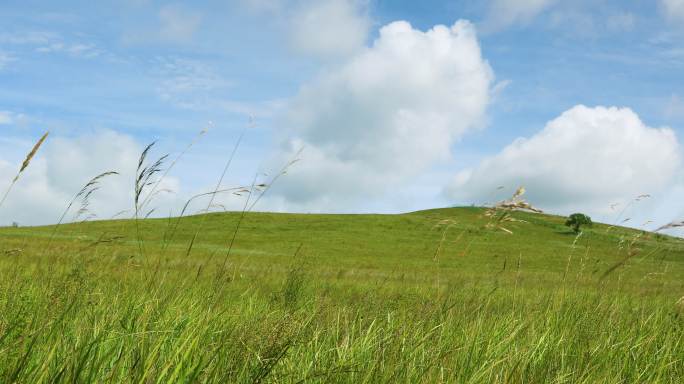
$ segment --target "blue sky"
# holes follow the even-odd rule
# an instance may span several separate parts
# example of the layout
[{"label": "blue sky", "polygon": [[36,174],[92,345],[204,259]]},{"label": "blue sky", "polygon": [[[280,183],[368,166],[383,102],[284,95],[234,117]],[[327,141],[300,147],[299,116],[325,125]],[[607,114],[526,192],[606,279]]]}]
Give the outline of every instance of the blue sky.
[{"label": "blue sky", "polygon": [[[654,225],[683,217],[680,137],[684,126],[684,0],[615,1],[509,0],[474,1],[302,0],[258,0],[167,2],[132,0],[113,2],[4,1],[0,11],[0,177],[9,180],[33,142],[46,129],[52,133],[45,150],[0,212],[0,222],[44,223],[53,221],[71,195],[94,174],[117,167],[131,168],[138,150],[157,139],[159,153],[178,153],[206,126],[209,130],[164,181],[173,192],[158,201],[164,212],[174,212],[188,196],[212,189],[239,134],[250,125],[225,185],[248,184],[256,172],[273,173],[302,147],[301,159],[260,204],[263,210],[319,212],[399,212],[438,206],[491,202],[526,184],[531,201],[552,212],[586,211],[605,221],[615,220],[620,210],[607,208],[620,203],[636,221],[654,220]],[[126,208],[130,197],[128,168],[94,204],[101,217]],[[226,199],[220,203],[228,209],[242,205],[238,198]],[[641,193],[653,195],[647,202],[630,203]],[[59,161],[68,152],[73,161]]]}]

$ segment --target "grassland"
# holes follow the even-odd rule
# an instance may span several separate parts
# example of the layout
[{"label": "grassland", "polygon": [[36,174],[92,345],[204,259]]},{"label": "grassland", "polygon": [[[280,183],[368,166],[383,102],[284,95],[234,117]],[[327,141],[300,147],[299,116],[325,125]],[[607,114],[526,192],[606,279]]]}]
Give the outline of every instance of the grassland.
[{"label": "grassland", "polygon": [[684,241],[597,224],[578,238],[563,226],[563,218],[536,214],[514,213],[526,221],[506,224],[513,234],[485,226],[488,221],[479,208],[456,208],[395,215],[310,215],[250,213],[241,220],[239,212],[187,217],[180,220],[100,221],[49,227],[0,229],[0,383],[81,382],[173,383],[177,382],[474,383],[676,383],[684,381]]}]

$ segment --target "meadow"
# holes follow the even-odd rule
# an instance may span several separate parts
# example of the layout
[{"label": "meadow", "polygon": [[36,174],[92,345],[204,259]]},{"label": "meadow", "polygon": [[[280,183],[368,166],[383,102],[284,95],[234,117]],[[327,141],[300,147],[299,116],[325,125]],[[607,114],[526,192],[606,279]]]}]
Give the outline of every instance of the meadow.
[{"label": "meadow", "polygon": [[[220,190],[232,154],[214,191],[195,197],[209,199],[208,211],[218,193],[234,193],[247,198],[242,212],[189,214],[189,201],[178,217],[148,219],[162,180],[192,144],[166,167],[167,156],[149,160],[151,145],[142,152],[136,174],[132,219],[92,221],[90,198],[115,171],[95,176],[72,198],[56,225],[39,227],[0,227],[0,383],[88,382],[117,383],[381,383],[678,383],[684,376],[684,240],[660,234],[600,224],[575,232],[564,225],[565,218],[541,213],[523,199],[523,187],[510,199],[486,208],[468,207],[431,210],[392,215],[277,214],[252,212],[254,206],[292,162],[268,183]],[[0,201],[0,208],[46,138],[46,133],[30,152]]]},{"label": "meadow", "polygon": [[432,210],[394,215],[344,215],[245,213],[217,213],[166,219],[88,221],[60,226],[0,228],[0,383],[80,382],[175,383],[179,382],[298,383],[675,383],[684,381],[684,240],[604,224],[585,229],[579,237],[563,225],[564,217],[514,211],[500,229],[486,209],[469,207]]}]

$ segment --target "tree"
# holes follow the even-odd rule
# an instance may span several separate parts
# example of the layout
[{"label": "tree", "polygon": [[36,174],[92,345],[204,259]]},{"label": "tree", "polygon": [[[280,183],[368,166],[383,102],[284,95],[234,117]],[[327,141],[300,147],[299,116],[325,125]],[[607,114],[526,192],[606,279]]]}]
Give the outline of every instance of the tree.
[{"label": "tree", "polygon": [[591,218],[585,214],[579,213],[575,213],[570,215],[565,223],[566,226],[571,227],[575,233],[580,233],[580,227],[584,225],[585,226],[590,226],[593,224]]}]

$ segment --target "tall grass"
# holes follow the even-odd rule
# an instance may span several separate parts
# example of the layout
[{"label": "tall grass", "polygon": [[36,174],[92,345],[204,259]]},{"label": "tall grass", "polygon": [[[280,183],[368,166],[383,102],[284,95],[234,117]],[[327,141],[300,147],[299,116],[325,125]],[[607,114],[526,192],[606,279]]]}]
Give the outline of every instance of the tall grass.
[{"label": "tall grass", "polygon": [[[119,265],[91,259],[83,270],[65,263],[51,272],[21,268],[5,274],[0,290],[3,298],[0,349],[0,380],[4,382],[349,382],[558,382],[579,383],[614,382],[679,382],[684,372],[681,355],[684,348],[682,316],[665,297],[648,297],[589,289],[571,290],[562,295],[560,289],[539,290],[525,280],[535,277],[513,269],[504,276],[496,293],[465,276],[442,276],[446,283],[439,301],[426,290],[430,280],[404,285],[393,279],[376,287],[376,281],[348,281],[317,277],[316,272],[295,266],[288,271],[253,270],[243,274],[221,289],[203,279],[196,280],[181,269],[165,272],[159,282],[151,286],[138,272],[125,272]],[[101,251],[96,257],[107,260],[113,256]],[[2,270],[12,271],[5,263]]]}]

